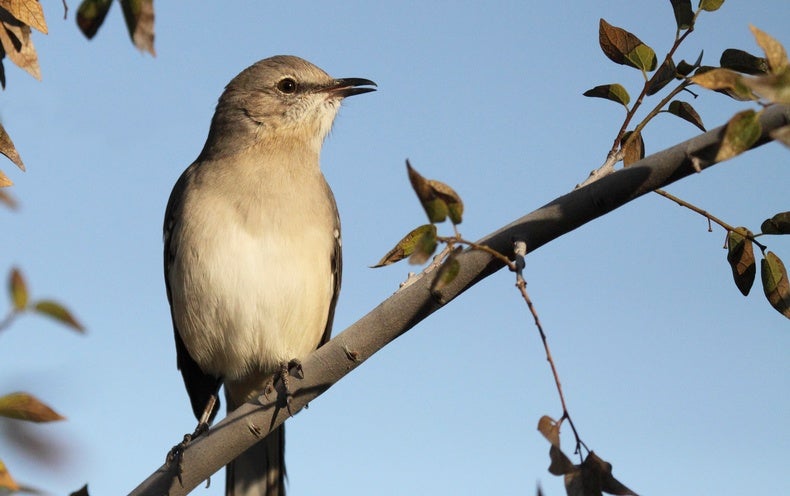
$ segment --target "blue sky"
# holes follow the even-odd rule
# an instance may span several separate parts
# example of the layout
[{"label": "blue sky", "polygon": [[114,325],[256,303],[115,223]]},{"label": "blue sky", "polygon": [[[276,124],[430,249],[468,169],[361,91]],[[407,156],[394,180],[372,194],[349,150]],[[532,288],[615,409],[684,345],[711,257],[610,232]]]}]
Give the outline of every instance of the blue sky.
[{"label": "blue sky", "polygon": [[[172,331],[162,277],[161,221],[172,184],[202,148],[217,98],[231,77],[260,58],[283,53],[303,56],[337,77],[365,77],[377,81],[380,91],[347,100],[324,147],[322,165],[338,201],[344,227],[344,283],[334,329],[344,329],[393,292],[414,266],[368,269],[407,231],[425,221],[404,172],[406,157],[423,175],[452,184],[466,202],[463,236],[476,239],[570,190],[603,160],[624,115],[616,104],[580,95],[592,86],[619,81],[636,96],[642,78],[638,71],[609,63],[597,45],[598,18],[629,29],[661,54],[670,47],[675,31],[670,3],[621,1],[561,4],[516,2],[318,2],[156,3],[156,58],[139,54],[130,45],[117,4],[92,42],[83,39],[74,25],[75,1],[65,22],[59,1],[45,4],[50,35],[33,34],[44,77],[39,83],[6,62],[7,87],[0,97],[0,115],[29,169],[23,174],[5,160],[0,166],[14,181],[20,211],[0,210],[5,239],[0,250],[0,272],[19,265],[35,297],[55,297],[68,305],[88,329],[82,337],[39,317],[23,317],[1,336],[0,391],[30,390],[69,418],[67,422],[37,426],[38,432],[67,453],[59,464],[45,467],[0,436],[0,456],[18,480],[63,495],[87,482],[93,495],[129,492],[163,462],[167,450],[195,425],[175,361]],[[585,443],[614,465],[615,476],[641,494],[778,494],[786,490],[786,452],[790,451],[788,321],[769,307],[758,286],[744,299],[732,283],[721,229],[709,233],[704,219],[653,194],[636,201],[540,249],[526,259],[529,290],[548,334],[573,418]],[[561,479],[548,474],[548,445],[535,429],[540,415],[560,416],[560,407],[536,331],[508,273],[495,274],[383,350],[288,423],[287,457],[291,494],[532,494],[539,481],[547,495],[564,494]],[[788,208],[789,150],[772,143],[667,189],[733,224],[758,228],[762,220]],[[704,48],[706,64],[715,65],[723,48],[736,47],[758,52],[747,25],[751,22],[789,46],[790,9],[784,0],[726,3],[720,11],[704,15],[678,56],[692,61]],[[694,126],[663,114],[644,131],[648,154],[698,134]],[[745,105],[703,90],[693,104],[708,127],[716,127]],[[771,238],[768,247],[790,263],[790,242]],[[194,494],[222,494],[222,476],[215,476],[211,488]],[[571,432],[563,429],[566,453],[572,451]]]}]

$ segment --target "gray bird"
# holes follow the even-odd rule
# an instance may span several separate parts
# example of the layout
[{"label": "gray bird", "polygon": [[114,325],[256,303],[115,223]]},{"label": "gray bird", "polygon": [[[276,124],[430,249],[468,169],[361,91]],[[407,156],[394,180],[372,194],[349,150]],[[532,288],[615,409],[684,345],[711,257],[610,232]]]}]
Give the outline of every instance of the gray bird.
[{"label": "gray bird", "polygon": [[[319,159],[322,144],[345,97],[374,91],[375,82],[359,78],[335,79],[311,63],[294,56],[276,56],[254,63],[231,80],[219,100],[203,150],[176,182],[167,205],[164,226],[164,272],[175,337],[178,364],[196,417],[205,425],[211,422],[219,409],[218,389],[223,384],[229,411],[258,396],[268,381],[290,361],[307,355],[329,339],[341,278],[341,250],[340,223],[334,197],[320,170]],[[284,427],[280,427],[227,466],[226,495],[284,495]]]}]

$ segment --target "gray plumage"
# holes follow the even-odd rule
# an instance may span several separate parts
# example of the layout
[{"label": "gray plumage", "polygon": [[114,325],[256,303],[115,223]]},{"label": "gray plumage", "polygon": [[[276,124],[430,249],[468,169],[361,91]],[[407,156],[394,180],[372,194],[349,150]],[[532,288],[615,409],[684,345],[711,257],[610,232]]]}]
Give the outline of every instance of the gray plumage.
[{"label": "gray plumage", "polygon": [[[241,72],[227,86],[219,100],[204,149],[177,181],[166,208],[164,231],[164,270],[176,341],[177,359],[196,417],[200,418],[209,400],[224,383],[229,411],[256,397],[284,362],[305,356],[329,339],[341,278],[340,223],[334,197],[319,168],[320,149],[344,97],[371,91],[372,81],[357,78],[335,79],[305,60],[290,56],[278,56],[260,61]],[[284,427],[279,427],[228,466],[226,495],[284,495]],[[218,402],[209,419],[217,414]]]}]

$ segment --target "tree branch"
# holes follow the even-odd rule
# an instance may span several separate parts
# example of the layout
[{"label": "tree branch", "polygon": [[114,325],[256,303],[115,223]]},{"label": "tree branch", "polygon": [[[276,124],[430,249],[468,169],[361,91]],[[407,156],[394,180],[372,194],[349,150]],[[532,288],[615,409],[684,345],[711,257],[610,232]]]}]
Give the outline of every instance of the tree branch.
[{"label": "tree branch", "polygon": [[[247,403],[229,415],[204,435],[192,442],[183,452],[183,487],[175,476],[176,467],[162,466],[129,494],[136,495],[184,495],[267,434],[272,429],[289,418],[289,412],[296,413],[376,352],[481,280],[502,268],[505,264],[490,254],[479,250],[467,250],[458,256],[461,269],[456,279],[437,293],[431,295],[430,288],[435,272],[417,278],[413,283],[398,291],[354,324],[303,360],[304,378],[290,381],[292,399],[288,407],[284,406],[282,391],[259,397],[259,403]],[[478,241],[501,253],[512,256],[514,240],[523,240],[531,251],[647,193],[714,165],[714,160],[725,128],[720,127],[648,157],[582,188],[577,189],[555,200]],[[762,134],[755,147],[771,141],[769,132],[790,123],[790,106],[774,105],[761,115]]]}]

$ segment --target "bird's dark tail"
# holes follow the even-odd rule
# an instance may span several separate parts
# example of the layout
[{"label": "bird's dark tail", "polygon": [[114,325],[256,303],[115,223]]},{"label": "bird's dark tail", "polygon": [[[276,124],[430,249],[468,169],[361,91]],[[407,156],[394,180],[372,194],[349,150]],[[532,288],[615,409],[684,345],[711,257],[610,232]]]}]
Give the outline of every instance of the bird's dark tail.
[{"label": "bird's dark tail", "polygon": [[226,496],[285,496],[285,463],[284,459],[285,439],[285,427],[281,425],[271,432],[266,438],[254,445],[226,466]]}]

